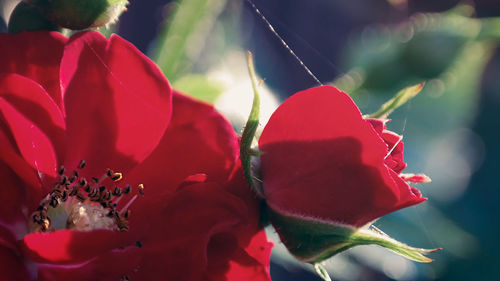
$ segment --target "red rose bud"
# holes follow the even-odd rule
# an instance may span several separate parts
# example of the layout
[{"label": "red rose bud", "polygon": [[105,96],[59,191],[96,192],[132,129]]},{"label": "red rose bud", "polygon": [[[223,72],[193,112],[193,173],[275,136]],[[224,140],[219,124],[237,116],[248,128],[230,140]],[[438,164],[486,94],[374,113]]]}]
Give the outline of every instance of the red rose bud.
[{"label": "red rose bud", "polygon": [[416,261],[427,262],[432,261],[422,255],[431,251],[413,248],[398,242],[381,233],[368,227],[375,219],[391,212],[420,203],[426,200],[416,188],[410,186],[407,182],[425,182],[430,180],[424,175],[400,174],[407,167],[403,160],[403,146],[402,137],[385,129],[387,120],[371,119],[364,119],[356,105],[347,94],[329,86],[322,86],[297,93],[282,104],[272,115],[259,140],[259,148],[261,152],[261,169],[263,184],[263,191],[269,210],[270,220],[277,230],[282,240],[292,254],[302,261],[316,263],[353,246],[369,244],[376,244],[387,248]]},{"label": "red rose bud", "polygon": [[93,27],[98,27],[114,23],[125,9],[128,2],[127,0],[88,0],[84,1],[78,0],[23,0],[26,2],[38,8],[45,17],[51,22],[57,26],[74,30],[78,30]]}]

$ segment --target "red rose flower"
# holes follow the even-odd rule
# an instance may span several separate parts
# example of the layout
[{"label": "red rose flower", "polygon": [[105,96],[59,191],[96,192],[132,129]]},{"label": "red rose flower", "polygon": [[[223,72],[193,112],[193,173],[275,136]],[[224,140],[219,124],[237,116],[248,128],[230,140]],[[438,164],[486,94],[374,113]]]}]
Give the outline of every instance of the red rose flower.
[{"label": "red rose flower", "polygon": [[[3,280],[114,280],[135,278],[139,280],[197,280],[201,276],[206,279],[221,280],[228,276],[258,276],[262,281],[268,278],[269,245],[256,220],[258,213],[255,197],[249,197],[237,164],[237,138],[229,124],[209,106],[192,100],[172,91],[167,81],[155,65],[130,44],[115,35],[108,40],[96,32],[79,33],[69,39],[57,33],[34,32],[0,36],[0,155],[1,193],[0,216],[0,268]],[[227,238],[232,242],[227,244],[221,241]]]},{"label": "red rose flower", "polygon": [[259,147],[262,152],[262,176],[264,183],[264,193],[268,206],[273,210],[281,214],[314,219],[355,228],[359,228],[386,214],[402,208],[417,204],[425,200],[417,189],[409,186],[407,181],[423,181],[427,177],[419,176],[410,177],[400,174],[406,165],[403,161],[403,144],[400,136],[385,129],[385,121],[372,119],[365,120],[357,107],[348,95],[332,87],[326,86],[310,89],[296,94],[283,103],[272,116],[265,128],[259,141]]}]

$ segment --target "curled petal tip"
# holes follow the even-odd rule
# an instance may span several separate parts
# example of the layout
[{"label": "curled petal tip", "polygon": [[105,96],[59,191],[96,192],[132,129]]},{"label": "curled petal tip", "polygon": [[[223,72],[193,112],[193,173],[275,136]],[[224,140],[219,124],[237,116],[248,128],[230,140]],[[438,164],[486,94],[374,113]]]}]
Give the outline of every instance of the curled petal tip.
[{"label": "curled petal tip", "polygon": [[400,174],[400,176],[404,181],[416,183],[427,183],[432,181],[430,177],[426,176],[425,174],[418,174],[406,173],[404,174]]}]

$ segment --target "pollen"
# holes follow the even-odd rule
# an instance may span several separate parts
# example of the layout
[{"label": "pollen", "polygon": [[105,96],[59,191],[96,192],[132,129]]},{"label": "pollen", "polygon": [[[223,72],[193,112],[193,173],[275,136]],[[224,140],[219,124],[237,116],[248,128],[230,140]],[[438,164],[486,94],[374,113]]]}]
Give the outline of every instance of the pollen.
[{"label": "pollen", "polygon": [[[116,185],[123,177],[122,173],[116,172],[109,169],[100,178],[92,177],[90,182],[85,178],[80,176],[80,173],[76,169],[66,176],[66,168],[62,165],[58,171],[58,178],[52,189],[49,193],[41,202],[38,208],[32,215],[32,219],[29,224],[31,232],[42,232],[53,231],[61,229],[69,229],[81,231],[88,231],[96,229],[107,229],[119,231],[128,231],[129,227],[128,220],[130,213],[129,208],[139,195],[143,196],[144,185],[140,184],[137,191],[127,202],[120,202],[121,198],[130,196],[131,189],[130,185],[126,185],[122,188]],[[114,188],[108,188],[104,183],[108,179],[115,183]],[[81,170],[86,166],[86,162],[82,160],[78,165],[77,169]],[[120,210],[116,210],[119,206],[123,206]]]}]

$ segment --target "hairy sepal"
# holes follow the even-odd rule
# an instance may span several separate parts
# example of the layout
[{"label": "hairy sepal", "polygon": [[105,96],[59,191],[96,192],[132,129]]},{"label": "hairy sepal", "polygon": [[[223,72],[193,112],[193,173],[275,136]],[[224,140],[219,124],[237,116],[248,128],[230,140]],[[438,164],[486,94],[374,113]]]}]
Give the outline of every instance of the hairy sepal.
[{"label": "hairy sepal", "polygon": [[353,247],[363,245],[376,245],[381,246],[413,261],[425,263],[432,262],[432,260],[424,255],[440,249],[424,249],[411,247],[394,239],[377,229],[368,227],[356,228],[346,225],[325,220],[296,215],[284,214],[270,208],[267,208],[270,221],[278,233],[280,238],[291,254],[301,261],[313,264],[319,263],[341,252]]}]

